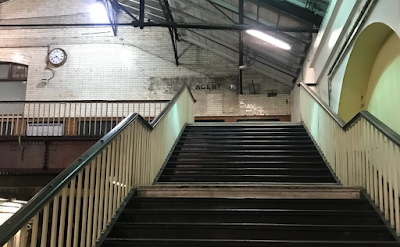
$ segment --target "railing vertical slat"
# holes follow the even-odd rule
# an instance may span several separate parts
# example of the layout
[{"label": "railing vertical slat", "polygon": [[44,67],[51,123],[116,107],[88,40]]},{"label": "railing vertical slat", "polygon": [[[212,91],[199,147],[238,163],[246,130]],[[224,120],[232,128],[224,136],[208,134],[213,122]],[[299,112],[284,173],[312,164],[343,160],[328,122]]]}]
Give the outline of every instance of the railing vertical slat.
[{"label": "railing vertical slat", "polygon": [[395,216],[396,222],[395,227],[396,225],[396,231],[397,235],[400,235],[400,215],[399,196],[400,196],[399,191],[399,174],[400,156],[399,149],[397,146],[395,149],[394,159],[395,158],[393,173],[394,175],[394,195],[396,199],[395,200]]},{"label": "railing vertical slat", "polygon": [[67,204],[68,190],[68,186],[66,186],[66,187],[62,189],[62,193],[61,206],[60,215],[59,230],[58,243],[57,247],[63,247],[64,245],[64,231],[65,227],[66,211]]},{"label": "railing vertical slat", "polygon": [[116,207],[117,209],[120,205],[121,201],[121,195],[123,183],[123,179],[122,179],[124,171],[124,165],[123,167],[124,157],[124,148],[125,134],[126,136],[125,130],[120,136],[119,148],[118,151],[119,151],[118,158],[118,171],[117,190]]},{"label": "railing vertical slat", "polygon": [[39,218],[39,214],[38,214],[33,217],[32,225],[31,242],[30,247],[35,247],[37,246],[38,234]]},{"label": "railing vertical slat", "polygon": [[96,242],[97,236],[98,217],[97,217],[99,214],[99,206],[100,192],[100,188],[101,180],[100,182],[101,176],[100,178],[100,173],[102,169],[101,165],[102,163],[101,157],[100,154],[97,158],[96,165],[96,176],[94,202],[94,206],[93,221],[92,239],[91,241],[92,245]]},{"label": "railing vertical slat", "polygon": [[73,247],[78,247],[79,236],[80,222],[81,217],[80,216],[81,212],[82,194],[82,190],[84,189],[82,186],[83,175],[84,171],[81,171],[78,175],[77,191],[76,202],[75,213],[74,228],[74,232]]},{"label": "railing vertical slat", "polygon": [[383,192],[384,202],[383,200],[385,216],[386,220],[389,220],[389,208],[388,181],[387,166],[385,165],[390,163],[389,157],[390,157],[388,152],[387,151],[389,148],[388,141],[386,137],[383,138],[383,143],[382,150],[384,159],[384,163],[382,163],[383,173]]},{"label": "railing vertical slat", "polygon": [[99,213],[94,215],[99,215],[98,219],[97,228],[97,232],[96,239],[100,237],[101,236],[102,228],[102,222],[103,216],[102,218],[104,206],[105,187],[105,178],[104,174],[106,174],[106,169],[107,165],[106,161],[107,155],[107,149],[104,149],[102,153],[101,166],[101,172],[100,191],[99,190],[100,196],[98,204],[99,206]]},{"label": "railing vertical slat", "polygon": [[112,142],[111,147],[112,148],[111,155],[112,153],[111,162],[111,169],[110,180],[111,178],[110,185],[109,184],[110,188],[108,199],[109,201],[108,208],[108,218],[107,223],[111,222],[112,218],[113,206],[113,201],[115,186],[114,188],[115,178],[114,180],[115,174],[114,176],[115,170],[116,152],[116,146],[117,141],[116,140]]},{"label": "railing vertical slat", "polygon": [[[59,213],[59,195],[57,195],[54,197],[53,204],[52,216],[51,227],[51,235],[52,237],[50,241],[50,247],[55,247],[58,234],[57,233],[57,228]],[[47,237],[46,235],[45,237]]]},{"label": "railing vertical slat", "polygon": [[89,247],[91,246],[92,235],[93,233],[92,229],[93,225],[92,218],[93,220],[94,197],[94,193],[96,182],[96,176],[95,178],[97,168],[96,165],[96,160],[99,158],[97,157],[91,161],[90,170],[90,176],[89,197],[88,202],[89,200],[88,213],[87,225],[86,240],[86,246]]},{"label": "railing vertical slat", "polygon": [[26,247],[27,241],[27,236],[28,226],[27,224],[22,227],[24,228],[21,228],[20,233],[19,243],[19,247]]},{"label": "railing vertical slat", "polygon": [[83,189],[84,191],[83,198],[82,217],[82,225],[81,229],[82,229],[80,238],[81,242],[80,243],[80,247],[82,247],[86,246],[86,235],[88,219],[87,220],[88,211],[89,183],[89,175],[91,168],[89,164],[85,169],[84,185]]},{"label": "railing vertical slat", "polygon": [[119,163],[120,157],[120,149],[121,135],[117,138],[116,142],[115,157],[115,171],[113,181],[114,186],[113,193],[112,215],[114,216],[114,212],[116,211],[117,206],[117,202],[119,187],[119,176],[120,172],[119,168],[120,162]]},{"label": "railing vertical slat", "polygon": [[108,221],[108,212],[110,196],[109,192],[110,190],[110,184],[112,184],[111,180],[110,182],[111,163],[111,146],[110,144],[107,148],[106,171],[105,189],[104,204],[104,208],[103,223],[102,228],[105,229],[107,225]]},{"label": "railing vertical slat", "polygon": [[76,178],[74,178],[71,182],[69,192],[68,211],[67,231],[66,244],[65,246],[67,247],[71,247],[72,241],[72,234],[73,220],[74,204],[75,198],[76,182]]},{"label": "railing vertical slat", "polygon": [[389,191],[389,209],[390,221],[391,227],[395,227],[394,202],[395,199],[394,196],[393,184],[394,180],[394,173],[395,169],[394,168],[395,160],[394,156],[395,152],[395,145],[391,142],[389,142],[389,154],[390,160],[388,165],[389,165],[388,177]]},{"label": "railing vertical slat", "polygon": [[46,247],[47,245],[48,228],[49,214],[49,209],[50,205],[48,204],[44,207],[43,212],[42,230],[41,237],[41,247]]}]

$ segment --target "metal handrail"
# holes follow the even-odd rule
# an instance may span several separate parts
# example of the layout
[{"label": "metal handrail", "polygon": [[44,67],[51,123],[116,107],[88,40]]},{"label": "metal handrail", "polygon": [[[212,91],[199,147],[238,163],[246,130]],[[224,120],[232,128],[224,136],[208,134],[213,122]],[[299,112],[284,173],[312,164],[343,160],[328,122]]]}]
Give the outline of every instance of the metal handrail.
[{"label": "metal handrail", "polygon": [[308,93],[336,122],[343,130],[347,130],[356,122],[360,119],[363,118],[372,125],[384,135],[398,146],[400,147],[400,135],[395,132],[385,124],[378,119],[367,111],[360,111],[350,120],[347,123],[342,120],[339,115],[334,112],[321,98],[304,83],[300,81],[300,84]]},{"label": "metal handrail", "polygon": [[162,118],[169,112],[172,107],[173,104],[177,101],[179,97],[183,92],[185,88],[187,88],[191,97],[193,102],[195,103],[196,101],[191,91],[189,86],[186,83],[180,90],[171,100],[165,108],[161,111],[157,117],[155,117],[151,123],[151,124],[154,128]]},{"label": "metal handrail", "polygon": [[121,122],[98,141],[76,160],[64,170],[40,191],[22,208],[18,211],[7,221],[0,227],[0,246],[3,246],[13,236],[31,219],[47,204],[49,200],[57,195],[61,190],[65,186],[80,172],[87,166],[90,162],[95,157],[125,129],[131,123],[136,120],[138,120],[147,128],[151,131],[163,117],[167,114],[184,90],[187,87],[194,103],[195,100],[188,86],[184,85],[154,121],[150,124],[142,117],[136,113],[132,113]]},{"label": "metal handrail", "polygon": [[34,100],[32,101],[0,101],[0,105],[2,103],[166,103],[171,101],[169,100]]}]

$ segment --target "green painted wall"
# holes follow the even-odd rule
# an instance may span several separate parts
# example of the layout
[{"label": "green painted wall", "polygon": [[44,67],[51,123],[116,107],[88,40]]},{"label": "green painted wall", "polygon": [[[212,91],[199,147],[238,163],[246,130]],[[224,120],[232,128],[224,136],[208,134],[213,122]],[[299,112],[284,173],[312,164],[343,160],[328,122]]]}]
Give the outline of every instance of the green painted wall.
[{"label": "green painted wall", "polygon": [[396,132],[400,134],[400,38],[393,32],[381,48],[375,60],[370,76],[363,110],[367,110],[385,124]]}]

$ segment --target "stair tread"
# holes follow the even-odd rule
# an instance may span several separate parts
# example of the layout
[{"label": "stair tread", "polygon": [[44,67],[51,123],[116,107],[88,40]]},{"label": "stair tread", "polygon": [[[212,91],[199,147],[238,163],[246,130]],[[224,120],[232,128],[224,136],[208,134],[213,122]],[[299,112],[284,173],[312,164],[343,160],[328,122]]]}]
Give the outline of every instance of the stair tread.
[{"label": "stair tread", "polygon": [[369,210],[306,210],[284,209],[193,209],[175,208],[173,209],[126,209],[125,211],[129,212],[144,213],[148,212],[157,213],[171,212],[178,213],[190,213],[194,212],[198,213],[200,212],[211,213],[209,212],[218,213],[228,212],[233,213],[241,213],[241,212],[245,213],[249,212],[254,213],[279,213],[286,214],[291,213],[295,214],[299,213],[322,214],[342,214],[340,213],[347,214],[359,215],[368,214],[372,214],[370,213],[376,214],[376,211],[371,209]]},{"label": "stair tread", "polygon": [[172,239],[156,238],[107,238],[107,241],[147,241],[156,242],[160,241],[167,242],[185,242],[189,241],[204,242],[214,242],[218,243],[225,242],[232,242],[232,243],[236,242],[241,244],[246,243],[280,243],[303,244],[312,244],[316,243],[321,244],[330,244],[334,243],[341,244],[374,244],[395,243],[400,245],[397,241],[347,241],[345,240],[341,241],[339,240],[335,241],[313,240],[261,240],[239,239],[188,239],[182,238],[176,239],[170,238]]},{"label": "stair tread", "polygon": [[217,228],[222,227],[225,229],[242,227],[249,228],[280,228],[283,230],[294,229],[302,231],[317,230],[342,231],[372,231],[370,230],[379,231],[387,231],[386,225],[322,225],[300,224],[287,224],[265,223],[205,223],[193,222],[189,223],[167,222],[156,223],[140,222],[116,222],[115,225],[117,227],[136,227],[151,228],[155,227],[162,228],[173,228],[173,227],[189,229],[192,228]]}]

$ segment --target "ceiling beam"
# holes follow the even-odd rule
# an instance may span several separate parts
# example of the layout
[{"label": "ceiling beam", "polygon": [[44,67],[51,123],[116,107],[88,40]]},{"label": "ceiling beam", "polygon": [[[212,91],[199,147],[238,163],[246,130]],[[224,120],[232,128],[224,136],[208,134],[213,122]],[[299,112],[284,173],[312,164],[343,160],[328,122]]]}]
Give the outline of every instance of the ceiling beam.
[{"label": "ceiling beam", "polygon": [[[172,0],[175,2],[179,2],[199,11],[207,15],[212,18],[216,18],[221,21],[228,24],[232,23],[233,20],[214,13],[208,10],[206,10],[200,6],[193,3],[188,3],[188,0]],[[276,26],[276,23],[260,18],[259,17],[257,21],[257,15],[255,15],[251,13],[245,11],[244,13],[244,17],[262,25],[269,26]],[[223,1],[207,0],[207,1],[215,7],[219,6],[232,12],[238,15],[239,8],[224,2]],[[305,42],[291,34],[281,33],[277,34],[283,38],[283,39],[292,41],[297,42]]]},{"label": "ceiling beam", "polygon": [[[284,63],[281,59],[279,54],[277,54],[272,50],[267,50],[261,51],[262,48],[250,42],[246,42],[246,45],[252,49],[253,51],[257,51],[257,59],[262,61],[261,63],[268,65],[272,68],[276,69],[294,77],[298,77],[297,72],[291,71],[289,66],[282,64]],[[229,46],[234,50],[238,51],[238,46],[234,46],[237,44],[237,40],[239,36],[227,31],[223,32],[219,32],[224,38],[228,40],[228,39],[233,42],[230,44],[226,42],[204,30],[197,30],[196,33],[214,42],[220,43],[223,42],[225,46]],[[171,8],[174,13],[192,21],[197,22],[203,21],[186,13],[176,9]],[[298,68],[302,67],[300,64],[294,63],[294,67]],[[138,9],[131,6],[130,8],[134,11],[138,12]],[[154,12],[148,13],[153,16],[158,17]],[[147,6],[154,10],[157,7],[151,6]],[[134,3],[136,0],[129,0],[130,2]],[[187,31],[192,31],[194,30],[187,29]],[[269,54],[266,54],[265,51],[268,51]]]},{"label": "ceiling beam", "polygon": [[[278,24],[260,17],[252,13],[245,11],[244,13],[244,17],[257,23],[267,26],[275,26]],[[212,2],[228,10],[233,12],[238,15],[239,13],[239,8],[221,0],[208,0],[206,1]],[[283,38],[295,40],[299,42],[300,42],[308,43],[312,41],[305,41],[301,39],[296,37],[292,34],[288,33],[279,33],[277,34],[283,37]]]},{"label": "ceiling beam", "polygon": [[252,1],[260,2],[262,5],[271,7],[296,17],[302,20],[304,20],[317,26],[320,26],[321,23],[323,18],[312,11],[301,7],[287,1],[264,0],[254,0]]},{"label": "ceiling beam", "polygon": [[[182,11],[175,8],[171,8],[171,9],[173,13],[182,17],[190,20],[195,23],[204,22],[204,20],[197,18]],[[305,53],[303,51],[299,50],[291,51],[293,50],[281,50],[284,52],[294,56],[297,58],[303,58],[305,57]],[[224,32],[222,33],[226,36],[228,36],[233,40],[238,40],[236,39],[240,36],[233,34],[235,33],[228,32]],[[273,50],[269,50],[268,48],[268,52],[271,52],[276,54]],[[179,1],[181,0],[177,0]]]}]

